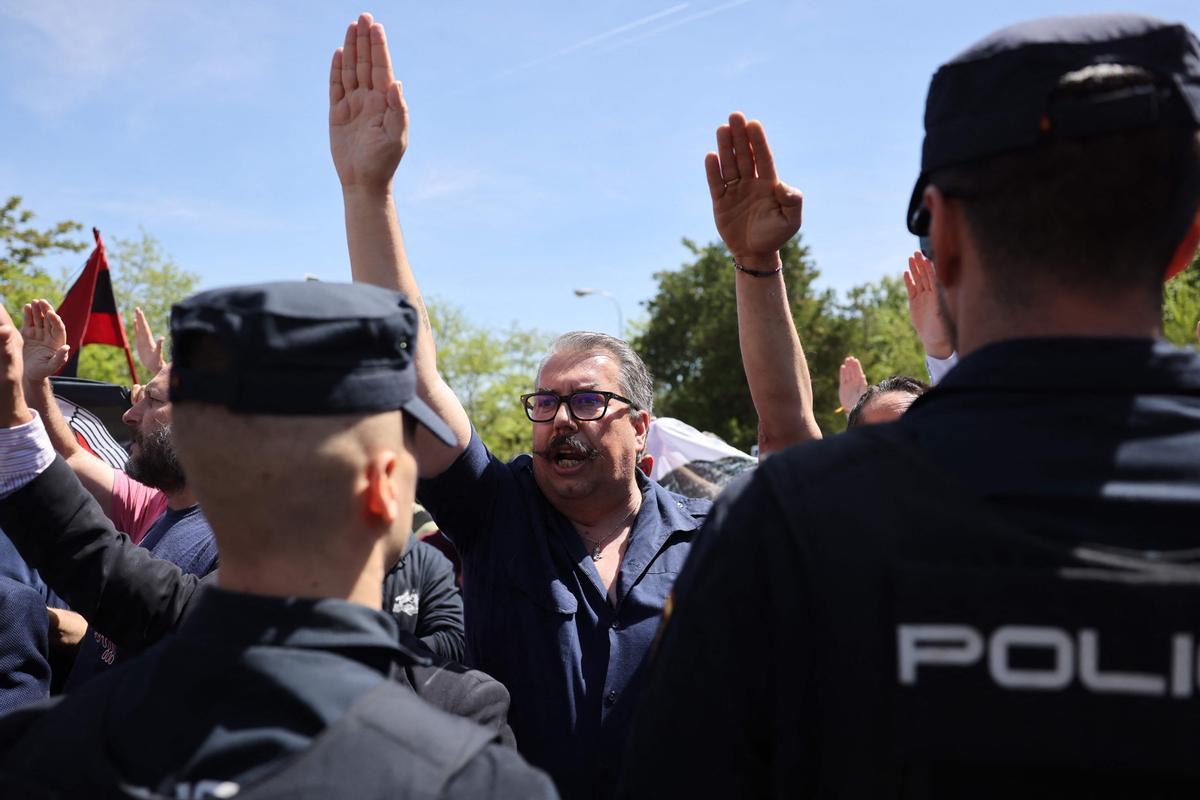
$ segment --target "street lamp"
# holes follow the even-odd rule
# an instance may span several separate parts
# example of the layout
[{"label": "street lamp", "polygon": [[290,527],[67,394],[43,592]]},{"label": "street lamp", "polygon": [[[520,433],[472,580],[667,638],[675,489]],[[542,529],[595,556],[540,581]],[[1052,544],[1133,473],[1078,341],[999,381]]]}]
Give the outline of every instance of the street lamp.
[{"label": "street lamp", "polygon": [[618,320],[618,338],[623,338],[624,333],[623,316],[620,304],[616,297],[611,293],[605,290],[593,288],[575,288],[574,293],[577,297],[582,298],[591,295],[598,295],[606,297],[611,300],[616,309]]}]

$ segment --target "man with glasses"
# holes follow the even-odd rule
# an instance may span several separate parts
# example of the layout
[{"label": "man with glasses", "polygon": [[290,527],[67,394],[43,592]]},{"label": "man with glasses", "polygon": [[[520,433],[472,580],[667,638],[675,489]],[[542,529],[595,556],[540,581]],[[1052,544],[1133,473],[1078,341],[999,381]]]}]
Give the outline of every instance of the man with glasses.
[{"label": "man with glasses", "polygon": [[[418,395],[451,425],[457,444],[448,450],[419,431],[415,442],[420,470],[419,499],[462,553],[469,663],[505,683],[513,697],[509,718],[523,755],[552,775],[564,797],[610,796],[638,694],[640,670],[671,587],[710,504],[673,495],[639,473],[635,463],[645,443],[652,405],[653,384],[643,362],[624,341],[597,333],[569,333],[558,339],[537,373],[533,393],[522,398],[532,425],[532,453],[505,464],[492,455],[474,431],[462,405],[438,373],[433,336],[418,337],[415,356]],[[363,14],[332,62],[330,129],[333,159],[343,187],[350,254],[354,279],[404,291],[419,309],[420,291],[407,261],[391,195],[391,179],[407,145],[407,110],[392,72],[382,26]]]}]

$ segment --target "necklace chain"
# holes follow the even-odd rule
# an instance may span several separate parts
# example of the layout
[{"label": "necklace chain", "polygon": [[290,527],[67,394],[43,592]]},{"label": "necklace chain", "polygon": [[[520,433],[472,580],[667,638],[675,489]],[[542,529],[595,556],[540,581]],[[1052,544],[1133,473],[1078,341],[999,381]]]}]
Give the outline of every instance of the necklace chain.
[{"label": "necklace chain", "polygon": [[630,511],[625,517],[621,519],[613,530],[605,537],[598,540],[590,537],[582,533],[580,535],[588,544],[592,545],[592,550],[590,556],[594,562],[598,562],[603,557],[602,552],[602,548],[611,541],[618,536],[625,526],[636,514],[640,507],[640,503],[639,506]]}]

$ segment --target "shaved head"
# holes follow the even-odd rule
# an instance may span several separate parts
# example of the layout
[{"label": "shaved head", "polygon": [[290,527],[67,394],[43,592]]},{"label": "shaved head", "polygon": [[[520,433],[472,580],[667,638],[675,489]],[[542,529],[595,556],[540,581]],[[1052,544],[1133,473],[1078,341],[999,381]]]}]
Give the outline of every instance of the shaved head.
[{"label": "shaved head", "polygon": [[347,547],[347,533],[366,524],[368,515],[364,505],[370,467],[375,460],[390,453],[399,458],[395,483],[404,515],[392,524],[408,531],[416,468],[404,441],[401,411],[364,415],[299,416],[235,414],[222,407],[203,403],[187,403],[175,406],[175,433],[189,482],[217,534],[223,566],[230,558],[255,562],[275,558],[346,560],[361,557],[360,548]]}]

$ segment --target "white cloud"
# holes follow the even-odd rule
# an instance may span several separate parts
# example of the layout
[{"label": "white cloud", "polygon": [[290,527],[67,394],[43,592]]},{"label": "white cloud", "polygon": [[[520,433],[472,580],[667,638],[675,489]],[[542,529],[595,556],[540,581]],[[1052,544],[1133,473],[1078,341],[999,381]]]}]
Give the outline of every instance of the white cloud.
[{"label": "white cloud", "polygon": [[683,2],[623,24],[604,32],[589,36],[575,43],[557,51],[537,57],[517,66],[502,71],[493,77],[493,79],[506,77],[582,50],[590,48],[673,15],[687,9],[691,3]]}]

